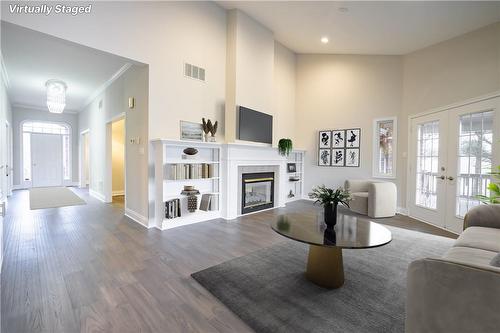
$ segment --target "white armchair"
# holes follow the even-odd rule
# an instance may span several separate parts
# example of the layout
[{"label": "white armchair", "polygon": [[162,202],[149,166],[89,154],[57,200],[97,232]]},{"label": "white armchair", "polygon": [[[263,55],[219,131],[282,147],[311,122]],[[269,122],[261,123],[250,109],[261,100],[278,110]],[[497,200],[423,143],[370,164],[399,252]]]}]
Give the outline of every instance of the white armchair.
[{"label": "white armchair", "polygon": [[387,182],[364,180],[345,180],[345,188],[349,190],[353,199],[350,203],[350,209],[357,213],[367,215],[373,218],[390,217],[396,215],[397,201],[397,189],[395,184],[391,182]]}]

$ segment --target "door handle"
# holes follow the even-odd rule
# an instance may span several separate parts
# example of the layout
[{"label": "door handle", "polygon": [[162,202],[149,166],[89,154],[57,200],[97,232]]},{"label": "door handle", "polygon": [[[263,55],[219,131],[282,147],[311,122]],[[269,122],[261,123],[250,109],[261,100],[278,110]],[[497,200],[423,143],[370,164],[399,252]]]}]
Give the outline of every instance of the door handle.
[{"label": "door handle", "polygon": [[445,180],[447,178],[443,175],[442,174],[439,178],[442,180]]},{"label": "door handle", "polygon": [[454,177],[450,176],[449,176],[446,178],[450,181],[453,181],[454,179]]}]

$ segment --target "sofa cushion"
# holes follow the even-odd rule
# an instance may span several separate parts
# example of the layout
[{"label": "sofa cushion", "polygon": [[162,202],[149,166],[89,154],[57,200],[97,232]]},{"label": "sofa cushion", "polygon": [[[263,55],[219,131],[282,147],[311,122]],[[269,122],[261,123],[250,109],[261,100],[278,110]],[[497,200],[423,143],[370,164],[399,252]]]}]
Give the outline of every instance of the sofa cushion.
[{"label": "sofa cushion", "polygon": [[454,246],[465,247],[469,247],[492,251],[496,252],[500,252],[500,229],[493,228],[477,227],[469,227],[463,232],[455,242]]},{"label": "sofa cushion", "polygon": [[474,248],[468,247],[453,247],[447,251],[443,257],[443,259],[475,265],[490,266],[492,260],[497,254],[497,252],[489,251],[481,249]]},{"label": "sofa cushion", "polygon": [[358,213],[363,214],[367,214],[368,212],[368,192],[353,192],[352,194],[351,192],[352,199],[349,204],[351,210]]},{"label": "sofa cushion", "polygon": [[491,260],[490,265],[498,267],[500,267],[500,253],[499,253]]}]

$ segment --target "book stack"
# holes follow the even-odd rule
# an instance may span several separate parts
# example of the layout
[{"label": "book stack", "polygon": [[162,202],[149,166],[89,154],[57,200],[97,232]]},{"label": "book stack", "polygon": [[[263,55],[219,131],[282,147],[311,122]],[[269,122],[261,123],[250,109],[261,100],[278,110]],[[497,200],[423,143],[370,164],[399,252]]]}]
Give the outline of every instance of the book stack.
[{"label": "book stack", "polygon": [[203,194],[201,200],[199,209],[205,211],[214,211],[218,210],[218,195],[216,194],[209,193],[207,194]]},{"label": "book stack", "polygon": [[170,219],[176,218],[181,216],[181,208],[180,199],[174,199],[165,202],[165,218]]},{"label": "book stack", "polygon": [[211,178],[214,177],[216,165],[205,163],[200,164],[171,164],[167,165],[167,169],[168,179],[174,180],[191,179]]}]

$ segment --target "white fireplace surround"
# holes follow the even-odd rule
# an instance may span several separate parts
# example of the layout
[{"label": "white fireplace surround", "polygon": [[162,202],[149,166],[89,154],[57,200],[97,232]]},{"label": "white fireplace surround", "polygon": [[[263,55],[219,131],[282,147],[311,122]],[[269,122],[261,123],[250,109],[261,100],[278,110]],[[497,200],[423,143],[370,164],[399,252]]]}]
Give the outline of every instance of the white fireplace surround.
[{"label": "white fireplace surround", "polygon": [[223,204],[222,207],[222,217],[226,219],[233,219],[241,215],[241,203],[242,197],[241,193],[242,189],[241,184],[243,173],[267,172],[274,172],[274,207],[283,207],[285,204],[286,193],[280,189],[285,189],[287,159],[279,154],[277,148],[247,145],[241,144],[224,144],[222,148],[221,164],[223,176],[221,196]]}]

